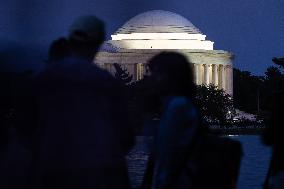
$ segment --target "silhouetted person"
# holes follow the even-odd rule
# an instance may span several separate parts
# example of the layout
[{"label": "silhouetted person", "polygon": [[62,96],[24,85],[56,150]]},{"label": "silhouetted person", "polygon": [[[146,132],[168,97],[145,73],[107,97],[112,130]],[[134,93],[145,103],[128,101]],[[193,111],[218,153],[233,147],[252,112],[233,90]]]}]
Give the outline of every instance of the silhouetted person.
[{"label": "silhouetted person", "polygon": [[47,66],[54,66],[52,65],[57,63],[55,62],[58,62],[67,57],[70,56],[71,52],[69,41],[66,38],[62,37],[52,42],[52,44],[50,46],[48,53],[48,61],[47,59],[48,64],[52,64],[50,65]]},{"label": "silhouetted person", "polygon": [[11,111],[12,107],[12,98],[11,79],[11,74],[5,73],[0,73],[0,84],[2,87],[2,91],[0,94],[0,148],[2,152],[2,149],[5,145],[9,139],[8,133],[9,127],[9,115]]},{"label": "silhouetted person", "polygon": [[191,65],[183,55],[172,52],[164,52],[157,55],[148,62],[149,72],[147,79],[150,84],[148,89],[152,97],[151,106],[154,104],[157,114],[160,115],[160,121],[156,131],[154,144],[153,153],[150,159],[143,187],[155,189],[212,188],[234,188],[238,172],[241,153],[240,144],[227,139],[207,135],[205,127],[200,118],[198,109],[195,104],[195,99],[196,87],[193,81],[193,74]]},{"label": "silhouetted person", "polygon": [[178,188],[178,182],[174,183],[177,178],[180,164],[189,146],[192,142],[193,138],[197,131],[198,121],[198,115],[193,101],[195,94],[195,86],[193,82],[193,76],[191,67],[184,56],[174,53],[163,53],[151,59],[148,65],[150,69],[150,78],[153,83],[153,87],[157,92],[163,107],[163,110],[157,135],[155,154],[154,178],[153,187],[156,188]]},{"label": "silhouetted person", "polygon": [[20,74],[4,73],[0,73],[0,84],[2,87],[0,102],[0,188],[26,188],[27,186],[28,177],[30,174],[30,168],[31,156],[29,140],[35,125],[35,110],[33,104],[33,99],[28,86],[31,84],[29,74],[25,73]]},{"label": "silhouetted person", "polygon": [[284,91],[279,92],[275,93],[274,97],[274,101],[269,122],[263,136],[264,143],[272,147],[272,155],[269,172],[268,173],[264,188],[268,189],[277,189],[284,188],[284,141],[283,137],[284,129],[283,125],[284,125],[283,117],[284,113]]},{"label": "silhouetted person", "polygon": [[104,40],[105,31],[103,22],[92,15],[78,18],[71,26],[70,33],[64,45],[68,43],[70,51],[68,53],[62,52],[57,60],[56,65],[48,67],[37,79],[39,110],[39,117],[38,150],[35,157],[33,185],[34,183],[34,188],[82,188],[87,189],[92,188],[129,188],[127,170],[125,156],[133,144],[134,139],[127,121],[127,115],[124,91],[121,85],[107,72],[95,66],[92,62],[95,55],[99,47]]}]

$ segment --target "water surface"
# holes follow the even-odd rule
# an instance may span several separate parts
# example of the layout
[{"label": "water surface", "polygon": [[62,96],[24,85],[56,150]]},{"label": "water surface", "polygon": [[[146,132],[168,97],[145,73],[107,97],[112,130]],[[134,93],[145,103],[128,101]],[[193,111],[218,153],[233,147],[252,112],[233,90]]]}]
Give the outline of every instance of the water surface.
[{"label": "water surface", "polygon": [[[243,135],[239,136],[228,136],[231,138],[239,141],[242,143],[244,154],[241,164],[240,173],[238,184],[238,189],[261,189],[262,187],[269,164],[270,154],[270,149],[262,144],[259,136],[253,135]],[[129,172],[132,185],[134,189],[138,189],[142,181],[148,158],[149,152],[146,144],[151,139],[148,137],[144,137],[140,136],[142,137],[137,137],[137,142],[135,147],[130,153],[128,157],[129,168]]]}]

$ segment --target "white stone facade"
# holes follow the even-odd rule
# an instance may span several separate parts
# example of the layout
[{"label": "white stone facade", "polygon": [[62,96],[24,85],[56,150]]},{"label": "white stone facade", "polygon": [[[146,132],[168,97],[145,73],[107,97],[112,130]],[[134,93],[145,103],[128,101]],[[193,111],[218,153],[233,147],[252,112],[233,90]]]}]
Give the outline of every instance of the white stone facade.
[{"label": "white stone facade", "polygon": [[133,18],[124,25],[112,36],[112,40],[106,42],[94,61],[98,65],[114,74],[115,70],[113,64],[117,63],[128,70],[133,76],[133,81],[142,79],[145,74],[147,63],[152,57],[161,52],[166,51],[173,51],[178,52],[186,56],[193,67],[195,76],[195,83],[199,85],[207,85],[212,84],[232,95],[233,93],[233,70],[232,66],[233,56],[231,53],[221,50],[214,50],[213,47],[214,42],[206,40],[206,35],[202,34],[191,22],[177,14],[165,11],[148,11],[150,12],[143,13]]}]

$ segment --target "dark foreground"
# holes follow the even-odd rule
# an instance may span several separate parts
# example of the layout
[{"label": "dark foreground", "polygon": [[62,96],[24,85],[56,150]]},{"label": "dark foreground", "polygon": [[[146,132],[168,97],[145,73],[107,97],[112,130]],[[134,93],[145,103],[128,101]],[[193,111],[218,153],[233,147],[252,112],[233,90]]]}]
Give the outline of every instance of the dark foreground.
[{"label": "dark foreground", "polygon": [[[268,167],[270,155],[270,149],[265,146],[261,144],[260,137],[257,135],[247,135],[231,136],[227,136],[237,140],[238,140],[242,143],[244,151],[244,155],[243,159],[241,163],[241,167],[239,179],[238,184],[238,189],[261,189]],[[151,137],[137,136],[137,143],[135,147],[131,152],[128,157],[129,169],[131,182],[134,189],[138,189],[142,181],[145,169],[149,154],[147,146],[147,142],[151,142]]]}]

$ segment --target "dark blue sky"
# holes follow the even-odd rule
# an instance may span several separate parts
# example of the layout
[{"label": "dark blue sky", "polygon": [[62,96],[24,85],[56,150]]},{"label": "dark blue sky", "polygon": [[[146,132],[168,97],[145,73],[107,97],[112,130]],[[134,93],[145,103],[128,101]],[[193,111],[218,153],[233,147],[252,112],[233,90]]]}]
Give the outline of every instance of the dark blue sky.
[{"label": "dark blue sky", "polygon": [[42,67],[44,57],[48,46],[53,39],[66,35],[68,27],[74,18],[84,14],[92,14],[96,15],[105,21],[107,26],[107,39],[118,28],[132,17],[138,14],[149,10],[158,9],[170,11],[180,14],[189,20],[205,34],[206,34],[208,39],[215,42],[215,49],[227,50],[233,52],[236,56],[234,67],[249,71],[258,75],[263,74],[268,66],[272,64],[270,59],[274,56],[284,56],[284,0],[170,0],[101,0],[103,1],[94,0],[0,0],[0,45],[1,57],[5,55],[6,60],[13,60],[9,62],[11,69],[21,70],[33,68],[37,69]]}]

